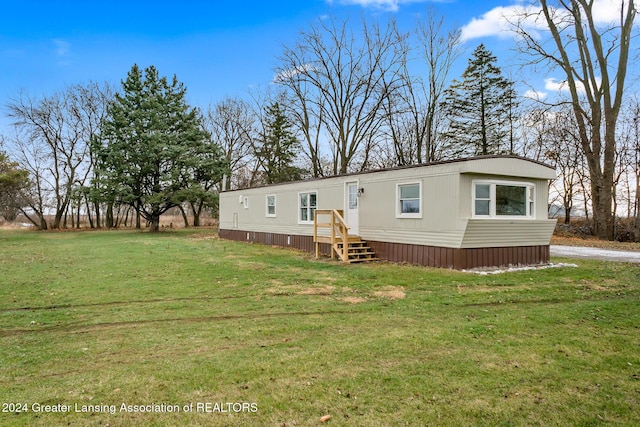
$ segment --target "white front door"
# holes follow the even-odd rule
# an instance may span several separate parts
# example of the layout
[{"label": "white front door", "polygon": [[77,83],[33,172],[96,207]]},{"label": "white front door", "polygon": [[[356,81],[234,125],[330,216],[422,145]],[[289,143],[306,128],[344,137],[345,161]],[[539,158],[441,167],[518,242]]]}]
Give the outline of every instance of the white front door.
[{"label": "white front door", "polygon": [[349,228],[349,235],[359,235],[359,223],[358,206],[359,202],[358,195],[358,182],[350,182],[346,184],[345,193],[345,220]]}]

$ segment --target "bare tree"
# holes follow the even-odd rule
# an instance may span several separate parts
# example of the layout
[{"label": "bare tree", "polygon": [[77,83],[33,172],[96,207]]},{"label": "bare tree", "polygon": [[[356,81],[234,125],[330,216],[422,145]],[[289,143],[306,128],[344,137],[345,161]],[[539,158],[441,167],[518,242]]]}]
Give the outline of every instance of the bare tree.
[{"label": "bare tree", "polygon": [[27,190],[25,207],[20,209],[25,216],[33,225],[42,230],[48,229],[48,225],[45,214],[52,208],[51,197],[51,192],[52,184],[49,171],[52,167],[51,160],[48,149],[42,141],[25,132],[21,132],[21,128],[15,128],[15,134],[9,139],[14,157],[23,169],[28,170],[32,185]]},{"label": "bare tree", "polygon": [[103,117],[110,94],[108,87],[93,83],[85,85],[76,85],[70,86],[59,92],[37,99],[22,91],[8,103],[9,116],[13,119],[17,131],[12,143],[19,154],[18,160],[24,168],[29,170],[35,183],[33,210],[38,217],[38,227],[46,228],[44,216],[50,209],[55,214],[50,228],[58,228],[66,226],[66,218],[72,203],[74,190],[85,185],[92,169],[90,150],[90,141]]},{"label": "bare tree", "polygon": [[[287,91],[282,95],[286,97],[284,105],[289,106],[288,110],[294,124],[299,130],[307,150],[302,150],[309,163],[312,177],[320,177],[331,173],[325,166],[325,162],[322,156],[321,143],[324,113],[323,109],[319,108],[318,101],[314,96],[313,85],[300,73],[295,70],[281,71],[277,77],[277,82],[284,85]],[[301,59],[293,56],[299,53],[291,49],[288,53],[291,64]]]},{"label": "bare tree", "polygon": [[[620,18],[618,23],[602,27],[596,20],[593,0],[540,0],[540,9],[532,10],[518,22],[517,30],[525,52],[534,56],[536,63],[544,62],[562,71],[566,78],[566,84],[571,96],[571,104],[578,128],[580,144],[588,164],[594,219],[594,231],[597,236],[609,239],[613,238],[614,219],[613,204],[616,148],[616,132],[618,117],[623,100],[636,9],[633,0],[620,2]],[[548,29],[552,40],[540,39],[538,31],[529,31],[528,26],[532,19],[542,20]]]},{"label": "bare tree", "polygon": [[383,122],[382,105],[390,95],[398,79],[398,66],[401,60],[400,43],[402,37],[392,22],[384,30],[377,24],[369,25],[363,21],[361,34],[354,34],[346,21],[341,23],[334,20],[322,20],[308,31],[302,32],[298,43],[293,47],[286,47],[280,59],[281,64],[277,70],[276,82],[282,85],[296,101],[294,105],[298,108],[299,125],[304,135],[315,175],[322,174],[322,138],[326,136],[329,142],[333,174],[365,169],[368,165],[370,153],[380,133]]},{"label": "bare tree", "polygon": [[617,167],[615,177],[618,190],[614,198],[614,207],[619,216],[626,211],[626,221],[616,221],[616,237],[620,239],[640,241],[640,218],[638,213],[640,192],[640,106],[638,98],[634,97],[625,107],[620,121],[618,137],[618,145],[616,163]]},{"label": "bare tree", "polygon": [[[436,143],[436,120],[440,102],[448,84],[450,71],[453,65],[462,53],[460,31],[456,28],[443,35],[443,17],[436,17],[432,9],[428,15],[426,21],[419,23],[417,31],[423,57],[427,65],[426,106],[425,111],[424,124],[422,128],[416,126],[416,131],[420,129],[424,132],[416,132],[416,138],[418,142],[418,154],[417,159],[418,163],[436,160],[438,150]],[[424,158],[422,153],[424,147]],[[413,120],[418,124],[418,120]]]},{"label": "bare tree", "polygon": [[633,210],[634,226],[633,231],[634,237],[634,241],[640,241],[640,103],[637,99],[634,101],[633,112],[633,141],[632,145],[633,149],[632,160],[631,162],[634,173],[635,183],[635,197],[633,203]]},{"label": "bare tree", "polygon": [[[95,164],[96,160],[90,142],[99,129],[100,123],[107,117],[107,107],[114,95],[111,86],[107,83],[99,84],[95,82],[91,82],[85,85],[75,85],[68,89],[67,107],[71,121],[71,125],[77,130],[79,139],[85,144],[84,161],[78,173],[78,177],[73,189],[77,197],[76,214],[77,220],[75,225],[79,227],[79,221],[81,205],[85,203],[87,216],[91,227],[101,228],[101,213],[100,202],[97,197],[92,197],[93,183],[97,181]],[[95,214],[95,224],[92,218],[92,207]],[[88,153],[88,163],[86,158]]]},{"label": "bare tree", "polygon": [[575,201],[579,192],[581,159],[583,155],[579,147],[579,137],[576,131],[575,120],[572,120],[571,113],[565,109],[547,115],[547,150],[544,156],[556,165],[558,176],[552,185],[560,197],[563,208],[565,225],[570,223]]},{"label": "bare tree", "polygon": [[244,181],[246,168],[252,163],[252,140],[257,119],[250,105],[244,101],[237,98],[227,98],[212,107],[210,106],[204,118],[206,130],[211,134],[212,141],[221,147],[230,166],[232,188],[240,188],[240,181]]},{"label": "bare tree", "polygon": [[523,156],[534,160],[541,161],[549,160],[545,156],[549,148],[547,145],[547,137],[549,125],[549,110],[540,108],[536,105],[529,105],[520,118],[520,126],[528,131],[519,134],[518,143],[516,150],[517,153]]}]

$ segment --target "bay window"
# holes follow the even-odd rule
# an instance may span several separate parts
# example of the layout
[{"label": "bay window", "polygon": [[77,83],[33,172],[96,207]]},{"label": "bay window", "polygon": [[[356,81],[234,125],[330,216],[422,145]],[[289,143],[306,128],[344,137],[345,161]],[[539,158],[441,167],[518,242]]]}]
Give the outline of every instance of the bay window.
[{"label": "bay window", "polygon": [[535,215],[534,198],[534,185],[529,183],[512,182],[504,181],[474,181],[473,186],[473,201],[472,205],[473,213],[473,217],[484,218],[533,218]]}]

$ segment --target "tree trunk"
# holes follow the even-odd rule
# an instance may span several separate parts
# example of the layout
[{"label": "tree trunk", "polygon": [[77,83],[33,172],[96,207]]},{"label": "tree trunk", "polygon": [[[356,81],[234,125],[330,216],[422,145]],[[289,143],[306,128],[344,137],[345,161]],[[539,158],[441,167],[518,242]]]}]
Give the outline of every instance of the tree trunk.
[{"label": "tree trunk", "polygon": [[565,213],[564,224],[568,225],[569,223],[570,225],[571,217],[571,206],[569,206],[566,202],[565,204]]},{"label": "tree trunk", "polygon": [[122,213],[122,208],[119,208],[118,211],[115,227],[119,228],[121,223],[124,223],[124,227],[127,228],[128,226],[129,215],[132,209],[132,207],[128,205],[127,205],[125,209],[124,208],[124,213]]},{"label": "tree trunk", "polygon": [[101,216],[100,209],[100,203],[96,201],[94,204],[94,208],[96,216],[96,220],[95,227],[98,229],[102,228],[101,227],[101,219],[100,214]]},{"label": "tree trunk", "polygon": [[189,227],[188,218],[188,217],[182,205],[179,205],[178,207],[180,211],[183,218],[184,223],[184,227],[187,228]]},{"label": "tree trunk", "polygon": [[160,223],[159,225],[160,219],[160,215],[155,213],[153,213],[150,219],[149,224],[149,231],[153,233],[161,231],[160,230]]},{"label": "tree trunk", "polygon": [[201,199],[198,203],[198,207],[196,209],[196,206],[192,203],[190,203],[194,218],[193,219],[193,226],[195,227],[199,227],[200,225],[200,217],[204,203]]},{"label": "tree trunk", "polygon": [[20,210],[22,213],[34,226],[40,230],[47,230],[48,228],[47,223],[44,217],[41,212],[36,211],[37,221],[32,218],[26,213],[24,209],[20,208]]},{"label": "tree trunk", "polygon": [[114,228],[113,206],[113,205],[114,204],[110,202],[107,206],[106,216],[105,221],[105,227],[109,229]]},{"label": "tree trunk", "polygon": [[640,177],[637,177],[637,181],[638,183],[636,189],[635,212],[634,242],[640,242]]},{"label": "tree trunk", "polygon": [[54,217],[53,223],[51,224],[51,228],[54,229],[59,229],[61,225],[62,219],[63,221],[63,216],[64,212],[60,210],[58,211],[57,211]]},{"label": "tree trunk", "polygon": [[95,228],[91,212],[89,200],[86,197],[85,200],[85,206],[87,214],[87,218],[89,223],[90,228],[93,229]]},{"label": "tree trunk", "polygon": [[141,217],[140,210],[138,206],[136,206],[136,221],[135,228],[137,229],[141,229]]},{"label": "tree trunk", "polygon": [[593,233],[596,237],[607,240],[613,240],[613,228],[612,195],[611,181],[604,177],[602,173],[599,174],[595,171],[591,171],[591,184],[592,194],[593,216]]}]

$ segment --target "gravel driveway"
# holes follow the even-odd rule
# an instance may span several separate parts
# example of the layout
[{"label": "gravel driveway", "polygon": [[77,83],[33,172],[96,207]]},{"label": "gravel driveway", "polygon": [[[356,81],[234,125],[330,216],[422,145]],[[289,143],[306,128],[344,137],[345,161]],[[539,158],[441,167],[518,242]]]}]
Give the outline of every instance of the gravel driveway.
[{"label": "gravel driveway", "polygon": [[588,247],[562,246],[560,245],[550,245],[550,252],[551,256],[592,259],[612,261],[627,262],[640,263],[640,252],[612,250]]}]

